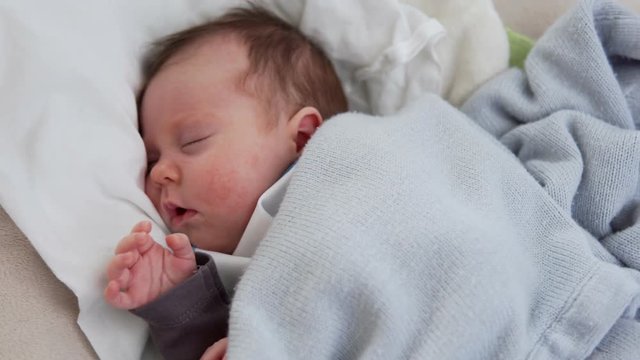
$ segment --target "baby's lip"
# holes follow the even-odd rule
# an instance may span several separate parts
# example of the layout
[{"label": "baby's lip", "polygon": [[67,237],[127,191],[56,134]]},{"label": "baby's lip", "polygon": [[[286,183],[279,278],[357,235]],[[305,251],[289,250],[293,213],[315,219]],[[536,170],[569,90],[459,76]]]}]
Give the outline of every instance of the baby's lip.
[{"label": "baby's lip", "polygon": [[163,208],[165,212],[168,216],[171,228],[175,229],[181,226],[195,215],[197,214],[197,211],[182,206],[172,202],[167,202],[163,204]]}]

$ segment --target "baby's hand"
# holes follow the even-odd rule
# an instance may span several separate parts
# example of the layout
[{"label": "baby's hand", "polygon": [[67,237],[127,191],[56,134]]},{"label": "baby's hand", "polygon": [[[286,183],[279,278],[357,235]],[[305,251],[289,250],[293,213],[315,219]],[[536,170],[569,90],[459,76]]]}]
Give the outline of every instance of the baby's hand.
[{"label": "baby's hand", "polygon": [[228,339],[229,338],[225,337],[212,345],[207,349],[200,359],[201,360],[226,360],[226,352],[228,345]]},{"label": "baby's hand", "polygon": [[108,283],[104,293],[105,300],[115,307],[123,309],[133,309],[148,303],[192,275],[196,267],[195,256],[187,236],[183,234],[171,234],[166,237],[167,244],[171,250],[165,248],[153,240],[150,235],[151,223],[147,221],[142,221],[135,225],[131,233],[123,238],[116,248],[115,255],[108,265],[107,271]]}]

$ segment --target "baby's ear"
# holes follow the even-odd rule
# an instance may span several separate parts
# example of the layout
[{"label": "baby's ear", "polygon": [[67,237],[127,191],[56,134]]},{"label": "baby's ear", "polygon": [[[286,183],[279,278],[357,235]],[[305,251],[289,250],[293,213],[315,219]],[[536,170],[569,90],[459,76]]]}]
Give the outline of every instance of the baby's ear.
[{"label": "baby's ear", "polygon": [[311,137],[322,123],[323,119],[321,115],[317,109],[313,107],[304,107],[291,117],[287,125],[292,138],[296,145],[296,153],[299,155]]}]

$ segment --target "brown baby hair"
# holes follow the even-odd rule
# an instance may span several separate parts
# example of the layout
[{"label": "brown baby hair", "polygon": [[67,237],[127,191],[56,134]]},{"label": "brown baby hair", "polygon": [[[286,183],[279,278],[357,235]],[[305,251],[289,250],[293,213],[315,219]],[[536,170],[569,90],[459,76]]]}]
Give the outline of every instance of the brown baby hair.
[{"label": "brown baby hair", "polygon": [[[173,56],[197,42],[213,36],[224,35],[238,36],[247,46],[250,66],[244,82],[253,77],[253,90],[263,101],[269,110],[284,111],[291,115],[306,105],[315,107],[325,119],[347,110],[347,102],[339,79],[331,62],[320,47],[315,44],[296,28],[282,20],[267,10],[250,2],[247,7],[235,8],[215,20],[170,35],[153,44],[143,65],[144,87]],[[286,108],[273,109],[274,100]],[[270,98],[272,94],[277,94],[277,99]],[[139,99],[145,94],[143,89]]]}]

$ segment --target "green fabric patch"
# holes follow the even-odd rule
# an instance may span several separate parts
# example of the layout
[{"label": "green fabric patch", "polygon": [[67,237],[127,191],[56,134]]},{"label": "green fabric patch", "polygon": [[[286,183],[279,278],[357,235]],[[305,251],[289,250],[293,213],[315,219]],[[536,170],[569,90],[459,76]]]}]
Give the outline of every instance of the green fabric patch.
[{"label": "green fabric patch", "polygon": [[506,28],[506,30],[510,47],[510,51],[509,66],[523,68],[525,60],[529,52],[534,45],[534,41],[530,38],[524,35],[511,30],[512,29]]}]

